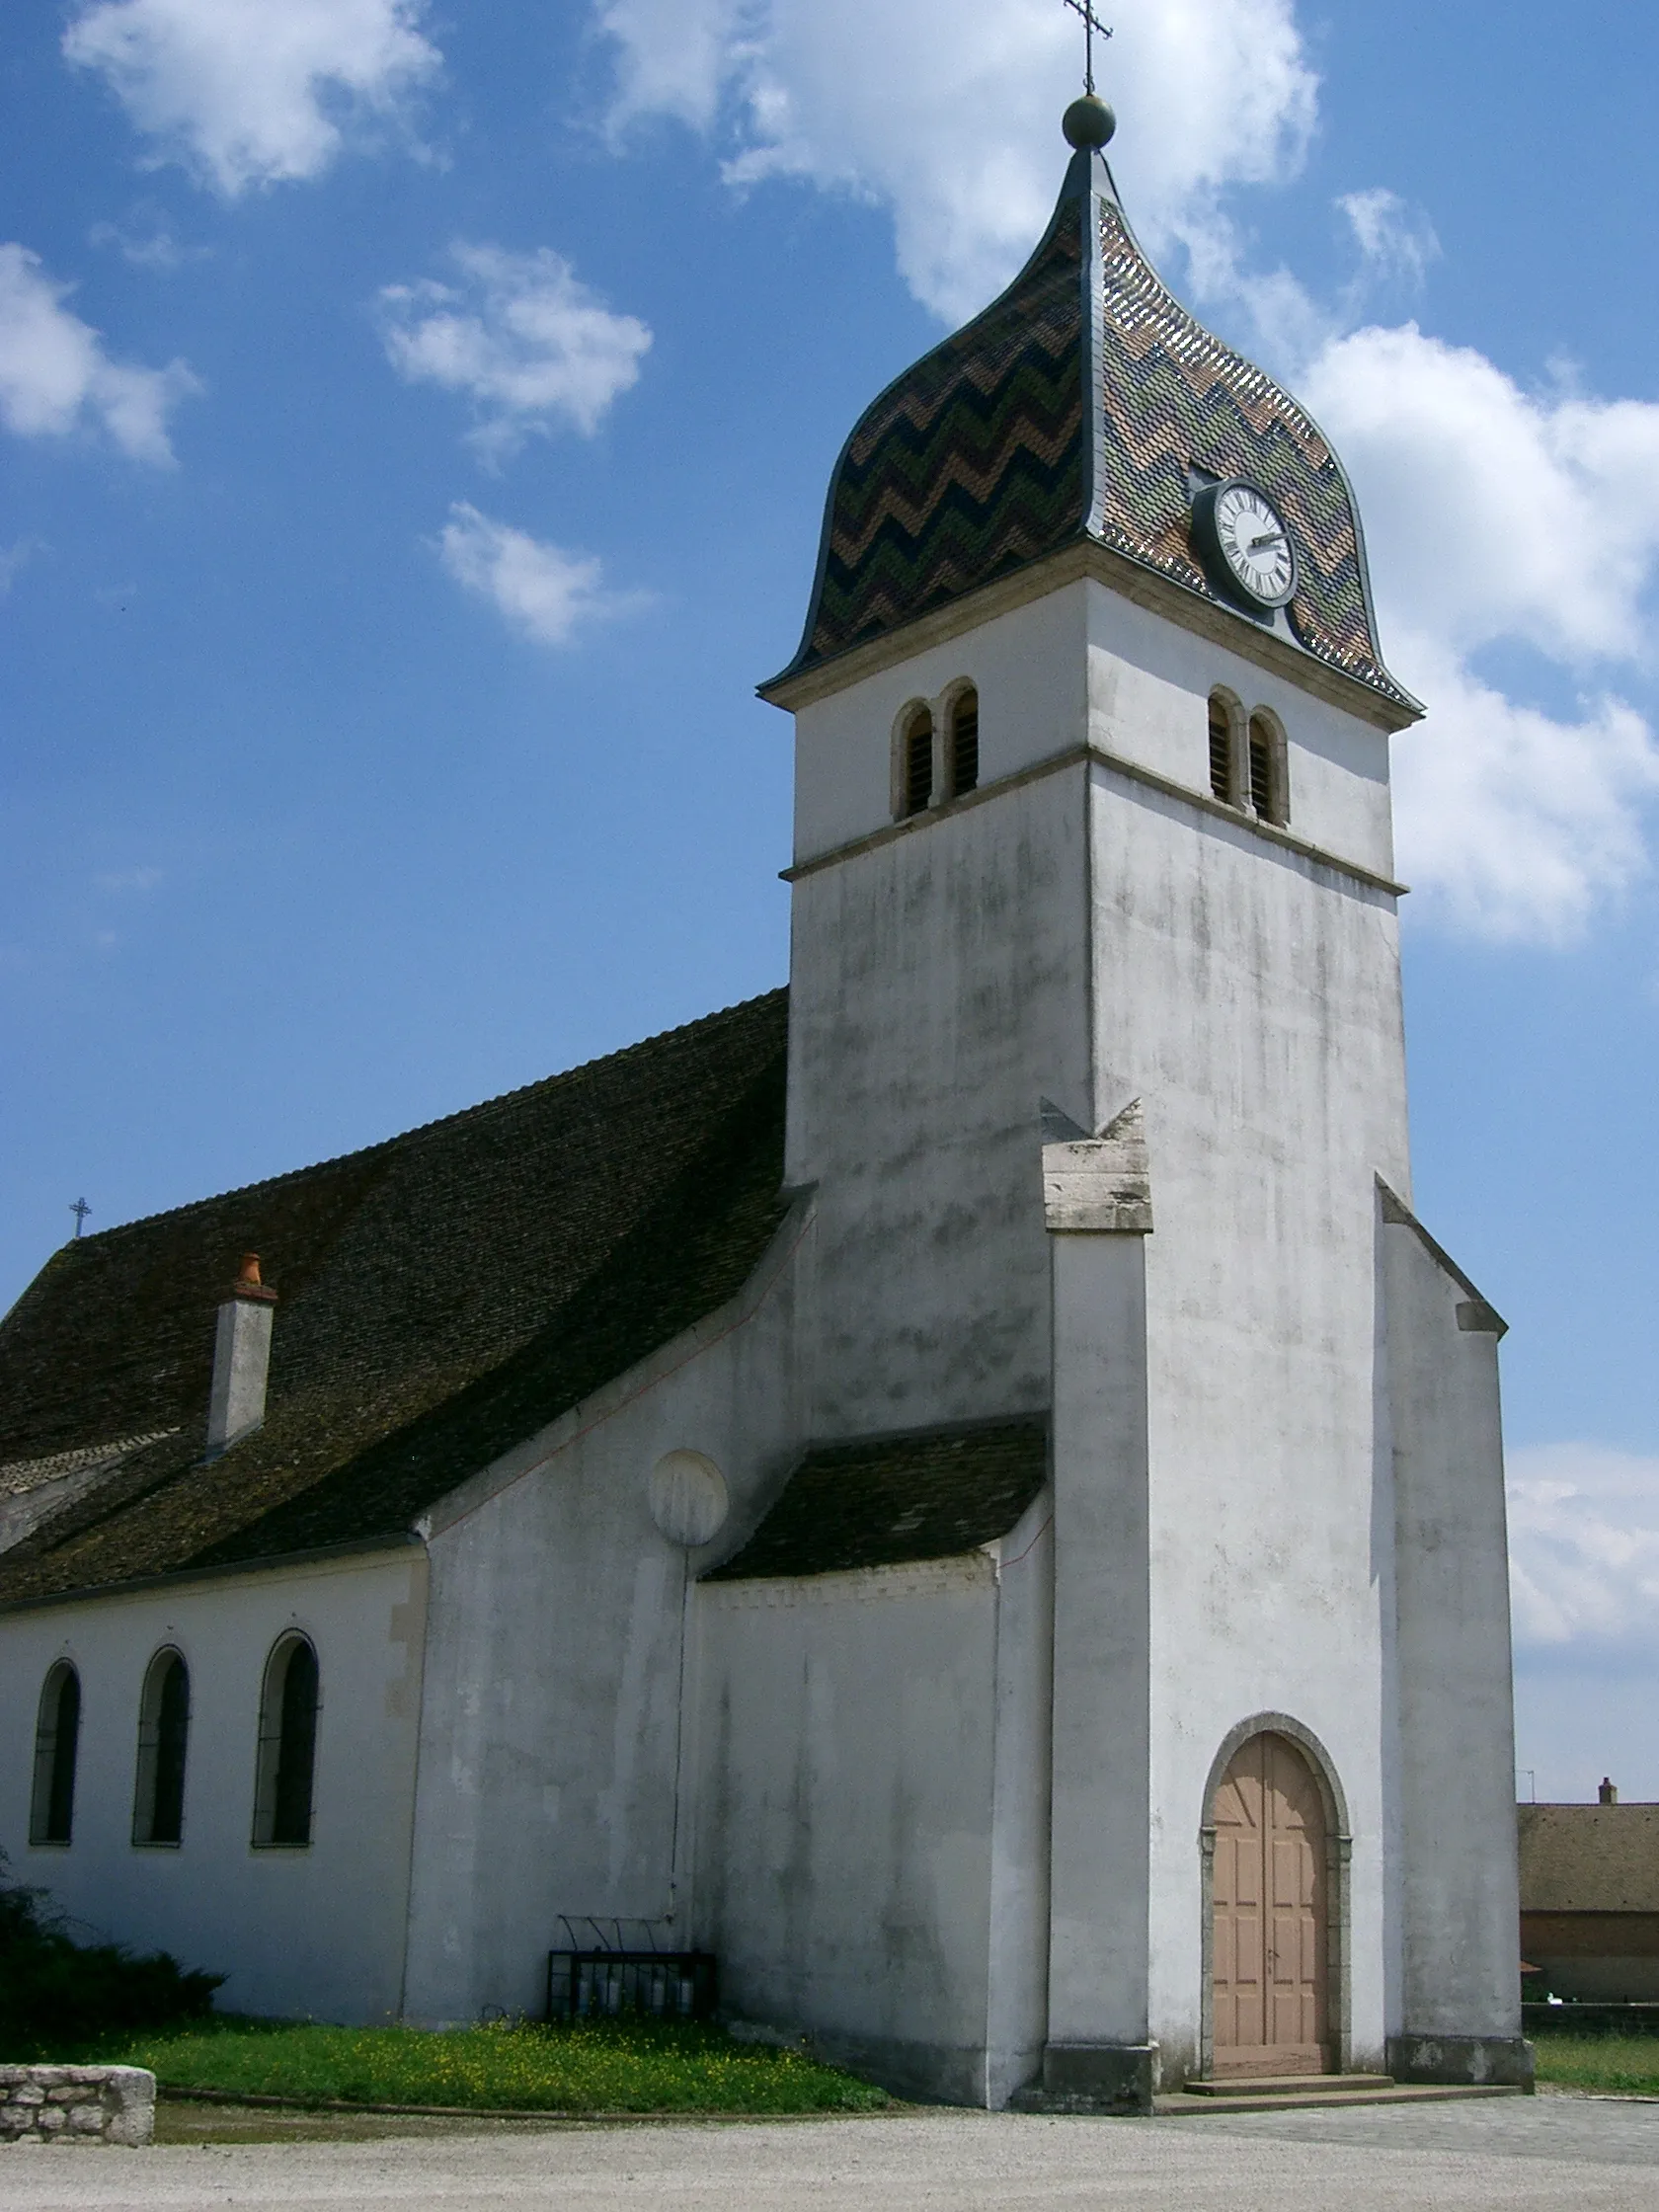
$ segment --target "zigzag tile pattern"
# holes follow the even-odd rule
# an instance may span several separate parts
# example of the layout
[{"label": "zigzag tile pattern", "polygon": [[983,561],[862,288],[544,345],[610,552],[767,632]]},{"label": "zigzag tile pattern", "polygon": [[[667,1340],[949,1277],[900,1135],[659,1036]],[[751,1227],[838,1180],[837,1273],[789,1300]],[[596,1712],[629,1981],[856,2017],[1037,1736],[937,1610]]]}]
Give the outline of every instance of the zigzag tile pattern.
[{"label": "zigzag tile pattern", "polygon": [[[886,391],[859,423],[836,469],[815,606],[796,670],[882,635],[1092,530],[1105,543],[1203,597],[1224,604],[1191,547],[1188,467],[1250,478],[1278,503],[1297,538],[1302,582],[1289,615],[1298,639],[1315,657],[1399,702],[1408,699],[1384,669],[1372,628],[1353,505],[1340,466],[1314,424],[1283,388],[1204,330],[1170,294],[1141,253],[1117,204],[1100,190],[1064,203],[1048,236],[1008,292]],[[1096,345],[1085,325],[1084,251],[1099,281],[1099,361],[1091,375],[1085,365]],[[1091,495],[1088,446],[1093,441],[1100,478]]]},{"label": "zigzag tile pattern", "polygon": [[1292,526],[1300,557],[1301,584],[1290,614],[1301,642],[1317,657],[1395,698],[1404,696],[1382,666],[1368,611],[1351,498],[1333,454],[1309,417],[1274,381],[1205,331],[1173,298],[1142,256],[1116,206],[1098,201],[1104,316],[1101,378],[1106,436],[1101,533],[1105,541],[1207,597],[1218,598],[1191,548],[1186,469],[1190,464],[1222,476],[1243,475],[1269,493]]},{"label": "zigzag tile pattern", "polygon": [[843,455],[833,491],[823,576],[803,667],[885,632],[1057,547],[1079,533],[1084,502],[1081,353],[1081,225],[1062,221],[1010,290],[879,399],[859,424]]}]

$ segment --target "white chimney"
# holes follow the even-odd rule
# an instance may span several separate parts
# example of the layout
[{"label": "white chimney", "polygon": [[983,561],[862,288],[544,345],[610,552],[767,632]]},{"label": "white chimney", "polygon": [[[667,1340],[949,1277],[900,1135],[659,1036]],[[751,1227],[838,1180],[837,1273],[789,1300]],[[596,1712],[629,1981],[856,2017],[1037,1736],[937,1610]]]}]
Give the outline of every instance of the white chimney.
[{"label": "white chimney", "polygon": [[206,1458],[215,1458],[262,1425],[264,1418],[276,1293],[262,1284],[258,1254],[244,1254],[238,1278],[218,1311],[206,1443]]}]

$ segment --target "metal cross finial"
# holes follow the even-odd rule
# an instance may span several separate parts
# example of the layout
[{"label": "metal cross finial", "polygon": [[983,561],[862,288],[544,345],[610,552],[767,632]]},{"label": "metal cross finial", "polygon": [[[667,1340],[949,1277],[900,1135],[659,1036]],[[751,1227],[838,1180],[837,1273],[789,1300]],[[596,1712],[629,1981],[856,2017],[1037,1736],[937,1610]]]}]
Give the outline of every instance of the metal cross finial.
[{"label": "metal cross finial", "polygon": [[76,1239],[80,1238],[85,1218],[93,1211],[82,1196],[68,1209],[76,1216],[76,1228],[74,1234]]},{"label": "metal cross finial", "polygon": [[1085,92],[1093,96],[1095,89],[1092,64],[1092,49],[1093,38],[1097,33],[1105,40],[1112,36],[1112,30],[1099,21],[1093,12],[1091,0],[1064,0],[1066,4],[1082,18],[1085,28]]}]

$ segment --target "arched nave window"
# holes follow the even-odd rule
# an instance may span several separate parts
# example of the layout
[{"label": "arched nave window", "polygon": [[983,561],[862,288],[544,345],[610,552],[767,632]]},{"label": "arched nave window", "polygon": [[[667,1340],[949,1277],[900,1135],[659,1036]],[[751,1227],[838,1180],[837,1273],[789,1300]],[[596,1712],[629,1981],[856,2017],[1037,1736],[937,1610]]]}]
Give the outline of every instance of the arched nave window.
[{"label": "arched nave window", "polygon": [[30,1828],[30,1843],[67,1845],[71,1842],[81,1701],[79,1674],[68,1660],[60,1660],[47,1672],[39,1705]]},{"label": "arched nave window", "polygon": [[260,1847],[305,1847],[311,1840],[317,1720],[320,1704],[318,1660],[313,1646],[303,1635],[291,1633],[278,1640],[267,1664],[262,1700],[253,1842]]},{"label": "arched nave window", "polygon": [[189,1670],[180,1652],[169,1648],[156,1653],[147,1672],[141,1698],[133,1827],[134,1844],[176,1846],[182,1841],[183,1816],[190,1710]]}]

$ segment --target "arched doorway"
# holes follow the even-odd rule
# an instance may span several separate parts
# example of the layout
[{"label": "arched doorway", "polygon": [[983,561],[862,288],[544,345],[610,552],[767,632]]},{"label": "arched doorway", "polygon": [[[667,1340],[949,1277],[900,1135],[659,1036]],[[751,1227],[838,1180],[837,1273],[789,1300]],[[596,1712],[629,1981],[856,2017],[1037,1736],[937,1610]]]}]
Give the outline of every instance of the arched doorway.
[{"label": "arched doorway", "polygon": [[1212,1884],[1212,2064],[1215,2075],[1307,2075],[1327,2071],[1334,2064],[1329,2008],[1331,1906],[1325,1796],[1304,1751],[1287,1736],[1266,1730],[1249,1736],[1234,1753],[1213,1793],[1209,1825],[1214,1837]]}]

